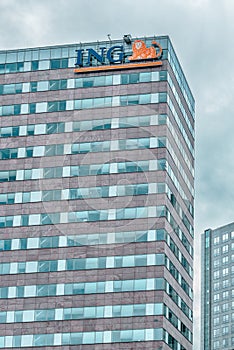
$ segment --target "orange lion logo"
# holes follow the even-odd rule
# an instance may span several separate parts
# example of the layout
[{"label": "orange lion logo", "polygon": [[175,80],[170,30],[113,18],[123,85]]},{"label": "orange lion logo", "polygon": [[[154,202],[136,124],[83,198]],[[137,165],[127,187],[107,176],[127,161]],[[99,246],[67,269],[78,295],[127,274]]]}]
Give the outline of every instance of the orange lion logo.
[{"label": "orange lion logo", "polygon": [[147,48],[145,43],[141,40],[135,40],[132,46],[133,53],[132,56],[128,57],[129,60],[139,60],[150,59],[159,58],[162,54],[162,49],[160,45],[155,41],[151,41],[153,42],[151,43],[159,48],[159,52],[157,54],[155,47],[151,46],[152,47]]}]

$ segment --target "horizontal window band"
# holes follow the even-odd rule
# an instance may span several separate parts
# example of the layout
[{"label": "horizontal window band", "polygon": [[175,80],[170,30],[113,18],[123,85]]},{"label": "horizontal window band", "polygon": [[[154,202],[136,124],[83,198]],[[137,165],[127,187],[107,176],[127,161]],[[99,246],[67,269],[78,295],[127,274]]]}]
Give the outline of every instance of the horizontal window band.
[{"label": "horizontal window band", "polygon": [[[46,249],[55,248],[87,246],[120,244],[162,241],[166,242],[174,254],[189,274],[192,276],[192,270],[187,270],[186,266],[190,266],[178,247],[165,229],[158,229],[156,230],[126,231],[99,233],[88,233],[77,235],[48,236],[24,238],[4,239],[0,240],[0,251],[30,250],[33,249]],[[183,232],[177,234],[179,239],[182,241],[184,247],[191,256],[193,255],[193,249]]]},{"label": "horizontal window band", "polygon": [[107,331],[85,332],[61,333],[33,334],[14,336],[8,336],[0,337],[0,348],[19,348],[45,346],[61,346],[94,344],[119,343],[128,342],[132,343],[137,342],[165,341],[171,349],[175,349],[175,345],[178,350],[183,350],[184,348],[179,342],[166,331],[161,328],[146,329],[142,328],[140,329],[117,330]]}]

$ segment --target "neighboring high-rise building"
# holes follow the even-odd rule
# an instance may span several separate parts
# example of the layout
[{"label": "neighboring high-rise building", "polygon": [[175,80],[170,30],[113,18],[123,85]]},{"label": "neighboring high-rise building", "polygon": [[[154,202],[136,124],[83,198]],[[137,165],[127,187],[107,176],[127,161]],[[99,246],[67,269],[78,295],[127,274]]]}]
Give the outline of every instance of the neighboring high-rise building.
[{"label": "neighboring high-rise building", "polygon": [[230,350],[234,350],[234,288],[234,262],[234,221],[233,223],[223,226],[214,230],[208,229],[202,234],[202,272],[201,317],[201,350],[218,350],[223,349]]},{"label": "neighboring high-rise building", "polygon": [[169,38],[165,36],[134,39],[128,34],[120,40],[38,48],[0,51],[1,130],[0,169],[0,249],[0,348],[67,349],[131,349],[192,350],[193,213],[194,113],[194,100]]}]

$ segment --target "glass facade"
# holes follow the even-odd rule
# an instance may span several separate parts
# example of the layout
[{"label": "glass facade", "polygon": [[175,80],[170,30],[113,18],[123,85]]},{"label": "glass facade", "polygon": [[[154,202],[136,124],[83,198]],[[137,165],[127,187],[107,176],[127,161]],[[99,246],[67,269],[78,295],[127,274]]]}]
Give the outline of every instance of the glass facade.
[{"label": "glass facade", "polygon": [[214,230],[208,229],[202,235],[202,314],[201,319],[202,325],[201,350],[214,350],[224,348],[230,350],[234,347],[233,334],[234,306],[233,299],[234,295],[233,291],[234,281],[233,275],[234,271],[234,222]]},{"label": "glass facade", "polygon": [[[193,341],[192,327],[193,315],[193,226],[194,174],[194,100],[169,38],[165,36],[142,38],[149,48],[155,39],[163,48],[162,64],[153,66],[146,60],[132,68],[127,57],[132,54],[132,46],[121,40],[18,50],[0,51],[0,141],[0,207],[0,276],[0,348],[76,348],[81,346],[85,349],[139,349],[154,348],[178,350],[191,350]],[[92,56],[92,72],[74,72],[78,50],[82,50],[84,63],[89,59],[87,50],[91,48],[99,52],[100,45],[108,48],[122,46],[125,53],[124,68],[115,66],[110,72],[104,66],[109,63],[105,56],[101,72],[95,69],[101,67],[98,54]],[[222,263],[223,285],[228,286],[228,260],[225,255]],[[230,313],[223,318],[225,335],[229,332]],[[225,243],[220,249],[229,253],[230,247]],[[227,300],[231,295],[224,290],[221,297]],[[221,322],[217,315],[215,323]]]}]

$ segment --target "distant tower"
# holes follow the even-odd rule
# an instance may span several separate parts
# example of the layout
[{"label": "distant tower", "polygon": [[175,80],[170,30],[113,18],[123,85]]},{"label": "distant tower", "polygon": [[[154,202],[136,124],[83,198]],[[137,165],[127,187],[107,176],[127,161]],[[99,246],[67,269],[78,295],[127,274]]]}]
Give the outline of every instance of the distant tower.
[{"label": "distant tower", "polygon": [[234,319],[234,294],[233,290],[234,280],[233,276],[234,270],[234,221],[233,223],[220,227],[214,230],[208,229],[202,234],[202,294],[201,333],[201,350],[216,350],[221,349],[232,350],[234,347],[234,327],[233,323]]}]

